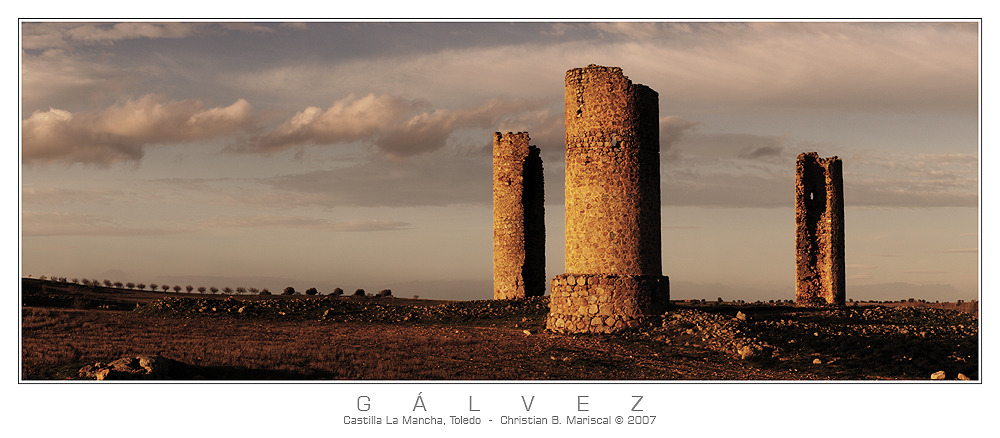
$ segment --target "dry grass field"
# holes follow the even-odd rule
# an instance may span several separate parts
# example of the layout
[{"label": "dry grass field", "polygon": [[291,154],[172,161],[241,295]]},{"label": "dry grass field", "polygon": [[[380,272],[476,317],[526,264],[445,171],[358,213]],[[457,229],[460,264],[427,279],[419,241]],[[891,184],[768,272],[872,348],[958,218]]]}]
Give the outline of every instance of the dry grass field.
[{"label": "dry grass field", "polygon": [[[951,310],[883,308],[809,310],[775,306],[708,306],[704,308],[676,308],[659,321],[619,335],[556,335],[543,331],[548,299],[452,302],[378,297],[282,296],[221,296],[111,289],[27,279],[22,280],[21,380],[77,380],[80,367],[127,356],[157,355],[190,365],[171,377],[176,379],[217,380],[564,380],[703,380],[926,379],[941,369],[951,381],[960,373],[974,380],[978,378],[978,318]],[[740,311],[746,320],[734,318]]]}]

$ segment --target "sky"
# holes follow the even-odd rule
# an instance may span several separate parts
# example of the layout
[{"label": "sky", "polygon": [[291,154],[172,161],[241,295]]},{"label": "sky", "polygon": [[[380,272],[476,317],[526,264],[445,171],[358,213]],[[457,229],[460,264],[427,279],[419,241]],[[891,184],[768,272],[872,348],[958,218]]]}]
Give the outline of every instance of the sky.
[{"label": "sky", "polygon": [[844,160],[847,298],[857,300],[922,299],[948,301],[978,298],[980,242],[980,27],[977,21],[927,22],[139,22],[22,22],[20,29],[20,275],[225,287],[368,290],[392,289],[395,296],[466,300],[492,298],[491,146],[493,132],[526,132],[540,149],[545,168],[547,278],[564,273],[564,77],[567,70],[593,64],[621,67],[628,77],[659,92],[660,122],[663,274],[670,277],[672,299],[794,299],[794,172],[796,155],[810,151]]}]

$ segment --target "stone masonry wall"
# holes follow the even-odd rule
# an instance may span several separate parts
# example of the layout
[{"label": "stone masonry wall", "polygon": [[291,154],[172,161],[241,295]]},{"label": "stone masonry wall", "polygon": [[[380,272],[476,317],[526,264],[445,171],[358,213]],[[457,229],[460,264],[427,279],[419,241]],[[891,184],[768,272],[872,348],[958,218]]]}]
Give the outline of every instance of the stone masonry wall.
[{"label": "stone masonry wall", "polygon": [[[547,328],[559,332],[604,332],[618,330],[654,311],[656,304],[667,300],[669,293],[666,277],[662,277],[660,216],[658,94],[647,86],[632,83],[619,67],[591,66],[568,70],[565,80],[566,172],[565,196],[566,218],[566,273],[553,279]],[[582,299],[596,300],[585,305],[578,304]]]},{"label": "stone masonry wall", "polygon": [[796,303],[800,305],[844,305],[846,296],[845,289],[845,266],[844,217],[842,162],[838,157],[820,158],[816,152],[799,154],[796,166]]},{"label": "stone masonry wall", "polygon": [[547,328],[556,332],[591,332],[608,333],[637,326],[647,316],[660,312],[662,303],[655,302],[653,297],[666,297],[669,292],[668,278],[663,276],[635,276],[562,274],[552,280],[552,292],[550,298],[550,312],[547,318]]},{"label": "stone masonry wall", "polygon": [[566,269],[568,273],[603,273],[633,275],[661,275],[658,103],[657,93],[644,85],[633,84],[619,68],[592,65],[585,68],[571,69],[566,76],[565,99],[566,151]]},{"label": "stone masonry wall", "polygon": [[494,299],[510,299],[544,295],[546,290],[545,259],[544,193],[543,169],[538,147],[529,146],[530,136],[525,132],[502,134],[498,132],[493,135],[493,227]]}]

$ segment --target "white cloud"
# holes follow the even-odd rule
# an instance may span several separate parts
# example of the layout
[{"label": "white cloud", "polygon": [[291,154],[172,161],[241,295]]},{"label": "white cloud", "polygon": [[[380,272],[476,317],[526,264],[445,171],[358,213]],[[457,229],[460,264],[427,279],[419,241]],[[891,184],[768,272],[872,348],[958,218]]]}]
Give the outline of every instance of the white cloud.
[{"label": "white cloud", "polygon": [[384,94],[380,95],[371,94],[357,99],[353,94],[335,102],[326,110],[316,107],[311,107],[299,112],[273,130],[240,146],[237,150],[260,152],[273,152],[304,144],[324,144],[347,143],[374,138],[383,131],[401,122],[404,116],[414,111],[428,107],[429,103],[422,101],[411,101]]},{"label": "white cloud", "polygon": [[337,101],[326,110],[313,106],[299,112],[271,131],[242,143],[233,150],[253,152],[274,152],[308,144],[321,145],[362,141],[376,146],[378,150],[393,158],[405,158],[441,149],[455,130],[465,128],[488,129],[512,123],[524,123],[526,116],[537,116],[542,103],[538,101],[503,99],[490,99],[478,105],[463,108],[430,110],[430,103],[422,100],[408,100],[385,94],[370,94],[360,98],[351,95]]},{"label": "white cloud", "polygon": [[141,160],[146,145],[197,140],[232,134],[253,123],[250,104],[241,98],[228,107],[207,108],[198,100],[173,101],[157,95],[147,95],[138,99],[124,101],[98,112],[84,112],[76,113],[54,108],[44,111],[36,111],[27,119],[22,121],[22,160],[23,164],[68,163],[88,163],[102,165]]}]

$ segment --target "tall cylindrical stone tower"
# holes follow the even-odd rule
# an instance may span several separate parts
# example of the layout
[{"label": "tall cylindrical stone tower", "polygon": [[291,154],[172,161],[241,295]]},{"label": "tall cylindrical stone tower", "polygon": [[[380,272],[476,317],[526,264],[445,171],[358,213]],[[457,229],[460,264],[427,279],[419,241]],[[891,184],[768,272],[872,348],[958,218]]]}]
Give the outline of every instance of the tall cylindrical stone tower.
[{"label": "tall cylindrical stone tower", "polygon": [[796,305],[845,305],[845,240],[842,162],[838,157],[820,158],[816,152],[799,154],[796,166]]},{"label": "tall cylindrical stone tower", "polygon": [[656,306],[667,301],[669,293],[667,278],[662,276],[660,216],[658,94],[647,86],[632,83],[619,67],[590,66],[567,71],[565,87],[566,166],[565,200],[566,216],[566,273],[554,278],[547,327],[552,330],[566,332],[609,332],[637,324],[643,317],[657,311]]},{"label": "tall cylindrical stone tower", "polygon": [[529,135],[525,132],[500,134],[496,132],[493,141],[493,223],[494,299],[507,299],[543,296],[546,290],[545,257],[544,191],[543,169],[539,148],[529,145]]}]

